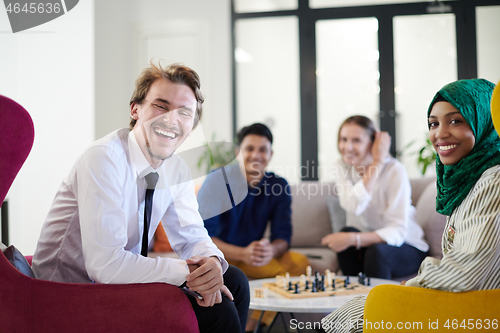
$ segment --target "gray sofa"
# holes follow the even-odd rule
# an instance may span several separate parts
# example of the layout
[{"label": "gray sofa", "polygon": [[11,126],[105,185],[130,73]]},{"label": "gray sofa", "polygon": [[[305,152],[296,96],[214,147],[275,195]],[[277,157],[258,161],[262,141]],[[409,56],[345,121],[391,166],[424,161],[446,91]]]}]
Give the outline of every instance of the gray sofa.
[{"label": "gray sofa", "polygon": [[[292,213],[293,235],[291,243],[291,250],[302,253],[308,256],[312,269],[321,272],[328,268],[332,271],[339,271],[336,254],[328,248],[320,245],[322,237],[334,231],[338,231],[345,222],[345,214],[338,204],[338,200],[335,194],[335,188],[334,183],[306,182],[291,186],[292,198]],[[434,177],[411,179],[412,193],[412,202],[416,209],[417,221],[423,227],[426,241],[430,244],[430,255],[437,258],[441,258],[441,237],[446,221],[446,217],[437,213],[435,207],[436,190]]]}]

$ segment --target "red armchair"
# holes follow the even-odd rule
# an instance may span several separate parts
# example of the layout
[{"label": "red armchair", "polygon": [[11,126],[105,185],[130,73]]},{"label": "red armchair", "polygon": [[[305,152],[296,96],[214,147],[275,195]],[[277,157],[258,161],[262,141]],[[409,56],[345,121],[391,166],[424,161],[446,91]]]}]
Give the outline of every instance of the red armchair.
[{"label": "red armchair", "polygon": [[[14,268],[2,253],[0,257],[0,332],[37,332],[41,333],[68,332],[76,333],[83,332],[166,332],[199,333],[198,325],[194,311],[186,295],[177,286],[161,283],[113,285],[95,284],[81,284],[59,283],[34,279],[24,275]],[[33,124],[27,111],[14,101],[0,95],[0,123],[7,124],[0,133],[0,199],[3,201],[8,190],[31,149],[34,137]]]}]

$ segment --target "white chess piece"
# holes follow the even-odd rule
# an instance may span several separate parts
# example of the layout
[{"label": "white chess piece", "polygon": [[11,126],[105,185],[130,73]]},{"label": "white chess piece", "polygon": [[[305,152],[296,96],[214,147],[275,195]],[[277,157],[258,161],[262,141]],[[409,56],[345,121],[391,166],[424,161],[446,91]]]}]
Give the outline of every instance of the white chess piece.
[{"label": "white chess piece", "polygon": [[326,269],[325,272],[325,287],[329,287],[331,282],[332,277],[331,276],[331,271],[328,269]]},{"label": "white chess piece", "polygon": [[276,279],[275,284],[278,288],[279,287],[283,284],[282,278],[283,280],[283,276],[279,275],[276,275]]}]

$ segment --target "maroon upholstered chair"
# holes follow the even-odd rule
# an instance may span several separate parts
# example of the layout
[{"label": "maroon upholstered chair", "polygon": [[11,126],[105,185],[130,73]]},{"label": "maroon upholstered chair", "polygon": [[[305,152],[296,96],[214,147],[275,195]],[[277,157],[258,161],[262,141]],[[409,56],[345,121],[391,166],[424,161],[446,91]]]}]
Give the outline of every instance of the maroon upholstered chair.
[{"label": "maroon upholstered chair", "polygon": [[34,127],[30,116],[27,111],[18,104],[12,100],[0,95],[0,122],[3,128],[0,134],[0,202],[3,202],[10,187],[20,169],[27,157],[32,147],[34,138]]},{"label": "maroon upholstered chair", "polygon": [[[198,325],[195,314],[187,297],[177,286],[161,283],[111,285],[97,284],[76,284],[52,282],[30,278],[15,269],[2,253],[0,257],[0,332],[31,332],[47,333],[62,332],[166,332],[199,333]],[[28,112],[14,101],[0,95],[0,123],[5,124],[0,134],[0,199],[3,201],[8,190],[32,147],[34,137],[33,124]]]}]

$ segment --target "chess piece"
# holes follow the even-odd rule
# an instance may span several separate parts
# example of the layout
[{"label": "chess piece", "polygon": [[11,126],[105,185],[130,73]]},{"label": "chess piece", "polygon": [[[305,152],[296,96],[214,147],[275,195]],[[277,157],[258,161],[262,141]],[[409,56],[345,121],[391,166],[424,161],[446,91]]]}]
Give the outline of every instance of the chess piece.
[{"label": "chess piece", "polygon": [[326,278],[326,282],[325,286],[328,287],[329,287],[329,284],[332,278],[331,275],[331,271],[328,269],[326,269],[325,272]]},{"label": "chess piece", "polygon": [[276,280],[275,284],[278,288],[279,287],[283,285],[283,281],[282,280],[283,276],[281,275],[276,275]]},{"label": "chess piece", "polygon": [[305,290],[309,290],[309,280],[306,280],[305,283]]},{"label": "chess piece", "polygon": [[292,286],[292,282],[290,280],[288,283],[288,289],[289,291],[293,290]]},{"label": "chess piece", "polygon": [[366,275],[364,273],[360,272],[358,275],[358,283],[361,285],[365,285],[365,281]]},{"label": "chess piece", "polygon": [[295,286],[295,294],[299,294],[300,292],[299,287],[299,283],[296,283]]},{"label": "chess piece", "polygon": [[269,289],[265,287],[263,288],[255,288],[254,293],[255,297],[258,298],[263,298],[267,297],[267,289]]},{"label": "chess piece", "polygon": [[303,286],[305,285],[306,277],[303,273],[301,276],[300,274],[300,285]]},{"label": "chess piece", "polygon": [[310,281],[311,281],[312,270],[311,266],[307,266],[306,270],[307,280]]}]

